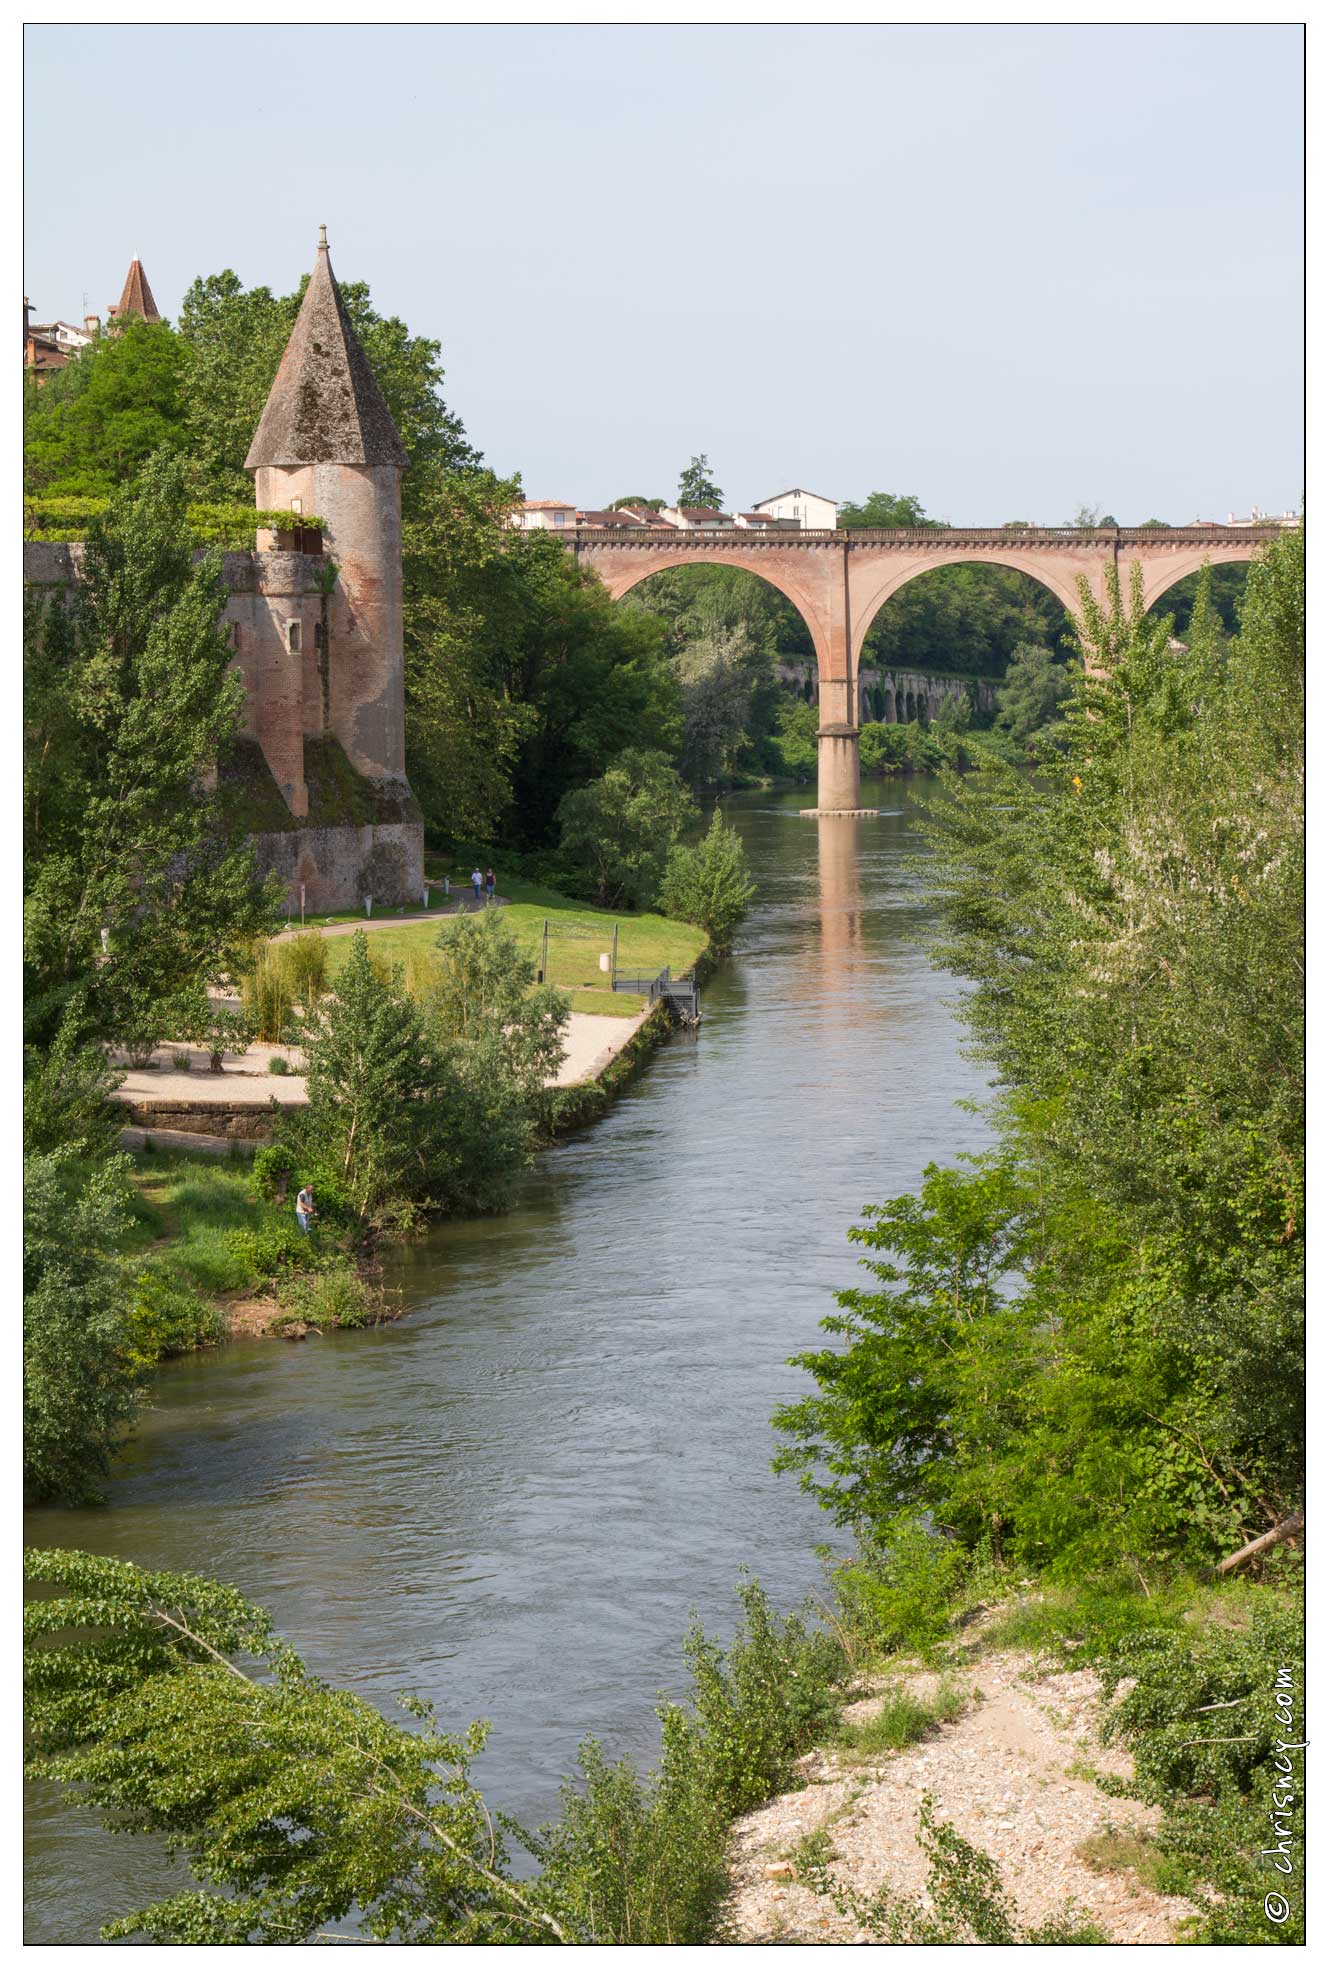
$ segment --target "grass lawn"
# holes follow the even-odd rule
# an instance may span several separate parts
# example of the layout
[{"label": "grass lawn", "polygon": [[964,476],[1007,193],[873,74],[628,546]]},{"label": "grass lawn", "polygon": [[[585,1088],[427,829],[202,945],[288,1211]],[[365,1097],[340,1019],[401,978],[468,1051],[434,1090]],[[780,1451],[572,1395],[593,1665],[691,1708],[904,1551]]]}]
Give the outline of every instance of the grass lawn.
[{"label": "grass lawn", "polygon": [[[651,913],[634,914],[601,910],[515,878],[504,881],[502,893],[511,898],[502,913],[526,954],[539,964],[545,921],[549,927],[549,981],[573,994],[573,1010],[629,1017],[640,1011],[645,1001],[635,994],[612,993],[598,963],[601,952],[612,952],[614,924],[618,925],[619,970],[650,975],[668,965],[676,977],[692,967],[706,944],[700,928]],[[376,952],[403,964],[412,953],[427,953],[439,934],[435,921],[395,924],[387,917],[365,923]],[[350,955],[350,937],[328,940],[330,970],[335,973]]]},{"label": "grass lawn", "polygon": [[324,1256],[317,1236],[303,1248],[291,1205],[276,1205],[255,1196],[249,1162],[172,1150],[155,1150],[135,1161],[133,1227],[125,1247],[135,1255],[163,1260],[178,1279],[199,1292],[215,1295],[264,1289],[278,1271],[288,1250],[296,1260]]}]

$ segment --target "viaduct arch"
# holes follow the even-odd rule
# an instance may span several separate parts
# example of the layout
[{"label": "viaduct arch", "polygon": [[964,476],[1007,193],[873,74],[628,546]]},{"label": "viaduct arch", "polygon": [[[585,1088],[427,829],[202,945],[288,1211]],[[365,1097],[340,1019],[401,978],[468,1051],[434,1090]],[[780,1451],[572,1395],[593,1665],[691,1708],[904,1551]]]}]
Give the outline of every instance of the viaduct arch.
[{"label": "viaduct arch", "polygon": [[756,574],[785,595],[806,623],[816,651],[820,710],[818,812],[845,814],[859,810],[858,665],[864,640],[881,606],[907,582],[936,568],[964,563],[996,565],[1029,575],[1047,588],[1073,616],[1079,613],[1078,578],[1085,577],[1095,598],[1105,603],[1107,569],[1141,566],[1146,607],[1204,564],[1247,562],[1279,532],[1275,527],[1217,528],[856,530],[781,532],[636,528],[579,529],[569,543],[580,562],[595,570],[615,600],[655,573],[694,563],[737,567]]}]

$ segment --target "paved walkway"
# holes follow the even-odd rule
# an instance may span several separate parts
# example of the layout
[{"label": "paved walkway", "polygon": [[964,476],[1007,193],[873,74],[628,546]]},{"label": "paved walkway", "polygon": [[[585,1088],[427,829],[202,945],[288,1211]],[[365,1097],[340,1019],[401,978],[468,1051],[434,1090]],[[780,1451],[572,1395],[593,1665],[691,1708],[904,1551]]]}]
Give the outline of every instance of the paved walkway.
[{"label": "paved walkway", "polygon": [[[272,937],[271,942],[284,942],[312,930],[325,937],[350,935],[361,929],[406,927],[413,924],[433,922],[460,915],[479,913],[471,892],[468,887],[464,892],[454,890],[448,903],[440,907],[408,914],[385,916],[327,924],[294,925]],[[496,895],[493,906],[506,907],[511,899]]]},{"label": "paved walkway", "polygon": [[[131,1104],[152,1101],[185,1107],[242,1106],[266,1107],[271,1099],[283,1106],[303,1105],[306,1097],[302,1053],[298,1047],[255,1043],[243,1056],[227,1057],[222,1074],[211,1073],[205,1049],[164,1046],[154,1057],[159,1064],[147,1069],[127,1069],[116,1097]],[[573,1012],[569,1019],[564,1060],[551,1085],[566,1087],[597,1076],[635,1035],[649,1013],[645,1010],[631,1018]],[[284,1076],[268,1073],[268,1064],[275,1055],[289,1060],[293,1070]],[[190,1071],[180,1071],[172,1065],[173,1052],[190,1052]]]}]

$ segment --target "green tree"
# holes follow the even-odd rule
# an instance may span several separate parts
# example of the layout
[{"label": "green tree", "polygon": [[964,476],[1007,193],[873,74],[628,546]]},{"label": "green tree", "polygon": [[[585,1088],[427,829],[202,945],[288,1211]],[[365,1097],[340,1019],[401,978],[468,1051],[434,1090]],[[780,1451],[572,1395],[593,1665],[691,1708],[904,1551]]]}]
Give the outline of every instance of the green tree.
[{"label": "green tree", "polygon": [[440,929],[425,1008],[431,1029],[449,1042],[488,1046],[501,1063],[503,1072],[535,1112],[541,1108],[546,1086],[563,1063],[571,1000],[550,984],[536,985],[536,966],[522,952],[500,910],[486,910],[481,914],[461,917]]},{"label": "green tree", "polygon": [[162,1835],[182,1852],[199,1884],[109,1923],[103,1938],[193,1945],[294,1943],[328,1938],[352,1915],[367,1938],[400,1943],[489,1943],[568,1939],[535,1890],[510,1879],[502,1841],[468,1773],[485,1740],[483,1725],[457,1736],[440,1731],[429,1704],[403,1698],[410,1725],[384,1717],[367,1701],[322,1683],[274,1633],[269,1618],[230,1588],[191,1575],[145,1572],[130,1564],[74,1551],[46,1550],[27,1554],[26,1578],[45,1592],[25,1609],[27,1767],[34,1776],[70,1782],[119,1828]]},{"label": "green tree", "polygon": [[321,1000],[308,1025],[307,1056],[308,1109],[303,1137],[330,1169],[357,1220],[368,1225],[406,1201],[429,1198],[438,1189],[445,1153],[446,1106],[438,1099],[438,1077],[420,1012],[404,987],[399,970],[384,980],[371,961],[368,936],[359,930],[331,993]]},{"label": "green tree", "polygon": [[274,899],[256,871],[252,846],[237,828],[218,772],[238,734],[243,694],[221,626],[223,594],[218,553],[194,561],[184,525],[184,479],[178,462],[156,457],[136,484],[120,492],[87,542],[82,583],[72,604],[29,601],[25,617],[25,957],[33,1031],[51,1032],[62,1006],[78,995],[92,1033],[117,1035],[148,1018],[183,985],[233,964],[272,917]]},{"label": "green tree", "polygon": [[660,909],[668,916],[700,925],[710,946],[718,951],[727,949],[755,894],[740,836],[734,828],[726,823],[717,807],[705,836],[697,846],[676,846],[670,852],[660,893]]},{"label": "green tree", "polygon": [[845,502],[839,507],[836,525],[841,528],[906,529],[942,530],[947,523],[927,517],[921,503],[915,495],[897,495],[881,492],[871,492],[863,502]]},{"label": "green tree", "polygon": [[560,845],[565,858],[583,871],[595,899],[608,906],[648,907],[658,892],[668,854],[694,811],[691,799],[665,755],[654,751],[625,750],[598,779],[565,795],[559,807]]},{"label": "green tree", "polygon": [[630,495],[617,498],[611,501],[607,509],[611,511],[626,508],[648,509],[657,512],[663,509],[668,503],[665,499],[658,497],[647,498],[640,495]]},{"label": "green tree", "polygon": [[673,661],[682,694],[682,729],[681,770],[693,786],[715,784],[732,768],[745,734],[753,691],[754,655],[750,639],[741,631],[721,628],[700,635],[685,645]]},{"label": "green tree", "polygon": [[[1299,537],[1273,544],[1253,568],[1240,631],[1219,663],[1207,646],[1184,649],[1144,611],[1138,570],[1127,593],[1113,577],[1104,606],[1083,588],[1080,633],[1088,674],[1074,680],[1059,738],[1036,740],[1037,778],[998,765],[942,783],[930,798],[942,964],[971,983],[965,1017],[998,1076],[1002,1152],[970,1174],[930,1172],[921,1200],[897,1199],[863,1237],[906,1261],[878,1276],[896,1291],[849,1297],[832,1329],[850,1344],[806,1360],[822,1392],[780,1417],[794,1441],[782,1458],[844,1519],[888,1546],[909,1513],[963,1547],[1066,1573],[1214,1559],[1291,1509],[1303,1486],[1302,856],[1304,569]],[[1007,1186],[1009,1206],[990,1210],[994,1182]]]},{"label": "green tree", "polygon": [[1025,741],[1052,721],[1063,704],[1071,697],[1074,686],[1071,672],[1049,650],[1040,645],[1025,643],[1015,647],[1005,678],[997,691],[998,711],[995,724],[1015,741]]},{"label": "green tree", "polygon": [[638,744],[643,733],[670,755],[676,751],[680,725],[679,689],[668,662],[660,622],[645,612],[617,607],[595,574],[580,567],[550,532],[513,535],[502,593],[496,597],[492,616],[499,687],[508,703],[526,707],[526,718],[512,772],[512,826],[524,846],[548,845],[555,833],[558,807],[565,794],[603,774],[621,752]]},{"label": "green tree", "polygon": [[25,491],[60,495],[108,496],[137,475],[154,454],[185,450],[183,353],[176,333],[165,321],[149,322],[133,317],[83,350],[78,357],[39,385],[32,377],[25,378]]},{"label": "green tree", "polygon": [[98,1501],[113,1450],[135,1407],[135,1392],[126,1368],[128,1288],[115,1250],[126,1228],[124,1175],[120,1161],[92,1169],[80,1168],[65,1149],[26,1157],[24,1168],[23,1272],[23,1447],[25,1483],[37,1499],[73,1505]]},{"label": "green tree", "polygon": [[680,475],[678,500],[680,506],[704,507],[723,511],[724,495],[711,476],[708,456],[702,454],[693,456],[687,467]]}]

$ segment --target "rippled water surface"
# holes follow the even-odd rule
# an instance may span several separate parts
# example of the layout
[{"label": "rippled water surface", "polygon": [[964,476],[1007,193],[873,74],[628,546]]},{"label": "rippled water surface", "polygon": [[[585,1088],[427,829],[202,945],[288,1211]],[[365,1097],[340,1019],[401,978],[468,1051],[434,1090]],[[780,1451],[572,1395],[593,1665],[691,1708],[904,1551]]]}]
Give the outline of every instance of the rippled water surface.
[{"label": "rippled water surface", "polygon": [[[317,1671],[386,1705],[407,1686],[435,1698],[446,1725],[488,1716],[494,1732],[478,1773],[489,1798],[530,1824],[550,1815],[583,1734],[649,1755],[657,1692],[682,1689],[679,1640],[691,1606],[717,1631],[732,1624],[734,1579],[746,1565],[787,1605],[817,1584],[826,1520],[771,1463],[770,1410],[806,1383],[785,1359],[815,1341],[833,1292],[856,1276],[845,1232],[864,1205],[916,1185],[925,1163],[978,1145],[982,1123],[955,1103],[982,1094],[981,1070],[960,1056],[953,982],[935,975],[912,939],[926,920],[906,858],[920,849],[908,796],[887,787],[893,810],[865,821],[800,820],[798,796],[746,796],[726,808],[744,835],[759,893],[735,958],[707,985],[700,1034],[674,1037],[602,1122],[541,1156],[509,1216],[446,1227],[393,1257],[389,1275],[413,1311],[391,1328],[304,1343],[244,1342],[170,1367],[101,1512],[31,1514],[29,1540],[87,1547],[153,1566],[214,1573],[265,1606]],[[28,1810],[28,1939],[93,1940],[100,1921],[181,1881],[148,1842],[116,1838],[45,1791]]]}]

